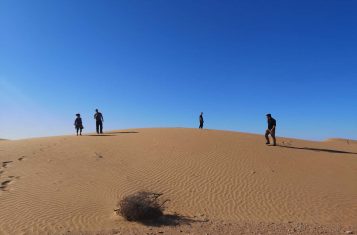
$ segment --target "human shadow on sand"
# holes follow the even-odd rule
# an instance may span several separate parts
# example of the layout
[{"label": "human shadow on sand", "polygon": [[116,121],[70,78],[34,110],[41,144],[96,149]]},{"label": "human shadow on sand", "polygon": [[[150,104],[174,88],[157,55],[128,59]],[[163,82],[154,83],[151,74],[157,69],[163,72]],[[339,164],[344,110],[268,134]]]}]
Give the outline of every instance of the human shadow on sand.
[{"label": "human shadow on sand", "polygon": [[135,134],[140,132],[132,131],[120,131],[118,132],[110,132],[110,134]]},{"label": "human shadow on sand", "polygon": [[357,155],[357,153],[353,152],[344,151],[338,150],[329,149],[319,148],[301,147],[288,146],[284,145],[278,145],[279,147],[288,148],[304,150],[315,151],[320,152],[324,152],[340,154],[353,154]]},{"label": "human shadow on sand", "polygon": [[208,220],[206,219],[202,219],[194,218],[177,214],[165,214],[154,220],[149,220],[137,221],[140,223],[147,226],[157,227],[168,226],[173,226],[186,225],[190,225],[193,223],[201,223],[208,222]]},{"label": "human shadow on sand", "polygon": [[98,137],[105,137],[112,136],[116,136],[118,135],[104,134],[92,134],[90,135],[86,135],[84,136]]}]

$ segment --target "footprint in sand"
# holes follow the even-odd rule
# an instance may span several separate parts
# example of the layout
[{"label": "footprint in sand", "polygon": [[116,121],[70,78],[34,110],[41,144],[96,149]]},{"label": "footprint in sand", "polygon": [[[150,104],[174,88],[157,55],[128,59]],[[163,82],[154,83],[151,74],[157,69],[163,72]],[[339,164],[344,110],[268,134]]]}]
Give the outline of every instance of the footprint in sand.
[{"label": "footprint in sand", "polygon": [[8,185],[9,184],[13,181],[11,180],[6,180],[0,183],[0,189],[1,191],[5,191]]},{"label": "footprint in sand", "polygon": [[10,176],[7,178],[14,179],[19,179],[21,177],[17,176]]},{"label": "footprint in sand", "polygon": [[292,142],[290,141],[282,141],[282,145],[285,146],[291,146],[292,144]]},{"label": "footprint in sand", "polygon": [[[9,184],[13,182],[13,180],[16,180],[20,178],[19,176],[9,176],[7,177],[3,177],[8,179],[3,180],[5,181],[0,182],[0,191],[6,191],[7,188]],[[13,163],[13,161],[4,161],[1,163],[0,172],[0,177],[4,172],[5,174],[5,170],[9,165],[9,164]],[[18,158],[18,161],[23,161],[21,160],[25,159],[25,156],[20,156],[22,157]]]},{"label": "footprint in sand", "polygon": [[3,163],[2,161],[2,166],[3,168],[7,168],[8,165],[14,161],[4,161]]},{"label": "footprint in sand", "polygon": [[7,191],[8,186],[14,182],[14,180],[16,180],[20,178],[19,176],[8,176],[7,179],[3,180],[5,181],[0,182],[0,191]]},{"label": "footprint in sand", "polygon": [[96,152],[95,151],[96,158],[99,159],[103,158],[103,156],[99,154]]},{"label": "footprint in sand", "polygon": [[18,161],[21,161],[25,159],[27,157],[23,156],[19,158],[18,157]]}]

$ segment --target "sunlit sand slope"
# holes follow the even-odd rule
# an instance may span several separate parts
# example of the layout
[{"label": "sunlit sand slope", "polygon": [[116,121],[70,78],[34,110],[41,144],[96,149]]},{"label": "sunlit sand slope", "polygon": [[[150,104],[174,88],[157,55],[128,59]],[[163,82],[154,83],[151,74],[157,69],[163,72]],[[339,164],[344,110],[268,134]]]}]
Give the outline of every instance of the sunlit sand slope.
[{"label": "sunlit sand slope", "polygon": [[[334,235],[346,228],[354,229],[357,224],[357,144],[352,141],[331,140],[324,142],[315,142],[291,139],[278,139],[278,147],[266,146],[264,136],[233,132],[176,128],[178,129],[140,129],[121,131],[114,131],[101,136],[94,135],[53,137],[0,142],[0,234],[66,234],[95,233],[101,230],[103,234],[141,234],[163,232],[170,234],[180,234],[180,230],[204,235],[203,230],[215,234],[236,234],[255,231],[268,231],[270,225],[277,228],[270,228],[277,234],[286,234],[290,224],[306,224],[306,228],[301,234],[315,233],[316,226],[330,226]],[[183,225],[174,227],[152,228],[126,222],[113,212],[118,201],[124,196],[142,190],[160,192],[170,201],[167,205],[167,213],[176,213],[192,219],[192,226]]]}]

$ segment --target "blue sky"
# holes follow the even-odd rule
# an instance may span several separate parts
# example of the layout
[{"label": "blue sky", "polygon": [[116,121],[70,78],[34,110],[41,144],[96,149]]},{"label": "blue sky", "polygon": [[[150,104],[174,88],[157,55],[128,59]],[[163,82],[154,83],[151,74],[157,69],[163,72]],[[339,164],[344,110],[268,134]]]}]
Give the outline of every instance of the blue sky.
[{"label": "blue sky", "polygon": [[0,138],[17,138],[69,134],[73,133],[73,121],[77,112],[82,113],[85,132],[94,131],[95,125],[93,118],[94,109],[99,108],[105,117],[105,130],[144,127],[198,127],[198,115],[203,110],[207,128],[263,133],[266,127],[265,113],[272,113],[278,121],[278,135],[282,136],[320,140],[331,137],[357,138],[357,1],[351,0],[280,1],[276,0],[230,1],[155,0],[89,1],[72,0],[54,1],[24,1],[0,0]]}]

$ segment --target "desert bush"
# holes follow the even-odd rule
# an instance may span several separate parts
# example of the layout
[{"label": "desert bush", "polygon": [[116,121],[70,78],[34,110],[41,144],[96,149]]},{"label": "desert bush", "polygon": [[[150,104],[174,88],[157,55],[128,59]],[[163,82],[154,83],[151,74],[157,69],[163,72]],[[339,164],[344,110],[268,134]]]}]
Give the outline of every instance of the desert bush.
[{"label": "desert bush", "polygon": [[165,208],[164,204],[169,200],[161,200],[162,194],[150,192],[142,191],[125,197],[117,204],[119,208],[115,210],[117,214],[123,216],[126,220],[131,221],[136,221],[141,222],[139,221],[155,220],[162,216],[163,216],[163,212]]}]

